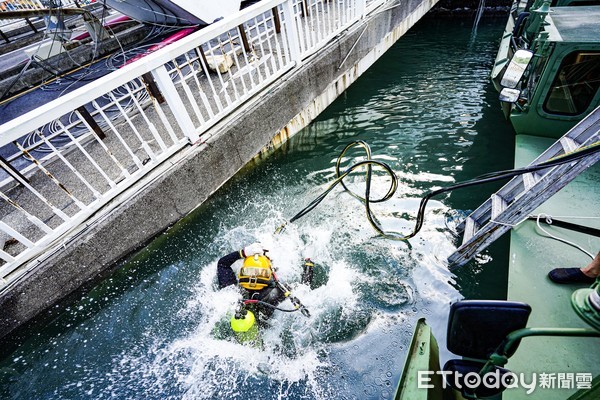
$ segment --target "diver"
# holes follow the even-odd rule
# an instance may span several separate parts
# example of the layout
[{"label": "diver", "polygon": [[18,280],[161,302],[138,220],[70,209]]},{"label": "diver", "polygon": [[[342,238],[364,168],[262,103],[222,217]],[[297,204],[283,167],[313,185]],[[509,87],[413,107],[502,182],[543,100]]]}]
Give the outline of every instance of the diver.
[{"label": "diver", "polygon": [[[238,251],[233,252],[220,258],[217,264],[217,274],[219,290],[231,285],[238,284],[242,290],[242,300],[240,306],[231,321],[232,328],[236,333],[241,330],[245,332],[254,327],[255,317],[260,325],[265,325],[267,320],[271,317],[275,310],[288,311],[288,312],[300,310],[305,317],[310,315],[308,311],[283,283],[278,280],[273,269],[270,258],[266,255],[268,251],[259,243],[253,243]],[[314,263],[307,257],[304,263],[301,282],[308,285],[312,283]],[[290,299],[295,308],[291,310],[282,309],[277,306],[287,298]],[[244,260],[237,277],[231,266],[240,259]]]}]

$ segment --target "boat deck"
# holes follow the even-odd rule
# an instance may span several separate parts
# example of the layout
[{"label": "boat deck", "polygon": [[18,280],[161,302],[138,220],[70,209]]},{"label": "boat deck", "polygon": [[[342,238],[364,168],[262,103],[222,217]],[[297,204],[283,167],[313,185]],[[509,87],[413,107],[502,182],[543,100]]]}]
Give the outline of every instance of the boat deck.
[{"label": "boat deck", "polygon": [[[590,258],[576,248],[544,236],[534,221],[527,221],[511,231],[508,300],[527,302],[533,308],[528,327],[590,327],[573,312],[570,300],[573,291],[586,285],[556,285],[547,278],[547,272],[556,267],[580,267],[589,263]],[[585,338],[538,337],[524,339],[516,354],[508,361],[507,368],[516,373],[525,373],[526,382],[531,382],[532,373],[536,373],[538,386],[531,395],[527,395],[525,389],[507,389],[504,399],[566,399],[577,390],[576,378],[590,373],[596,378],[600,373],[600,339]],[[600,198],[597,193],[600,182],[600,165],[595,165],[536,210],[536,214],[545,213],[559,219],[586,226],[600,228]],[[515,161],[516,166],[525,166],[552,144],[553,139],[519,135],[516,140]],[[543,228],[553,234],[574,242],[594,254],[600,250],[600,238],[542,224]],[[548,374],[550,388],[539,388],[544,373]]]}]

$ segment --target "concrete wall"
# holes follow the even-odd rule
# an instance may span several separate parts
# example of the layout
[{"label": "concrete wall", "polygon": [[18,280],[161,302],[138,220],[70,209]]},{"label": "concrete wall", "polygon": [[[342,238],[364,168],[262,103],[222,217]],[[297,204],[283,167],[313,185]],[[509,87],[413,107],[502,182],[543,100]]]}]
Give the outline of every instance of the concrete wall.
[{"label": "concrete wall", "polygon": [[424,14],[435,4],[438,0],[401,0],[384,7],[343,33],[326,48],[315,55],[237,112],[210,130],[206,141],[187,148],[171,160],[155,170],[140,183],[111,203],[91,225],[73,234],[69,242],[56,249],[37,265],[30,265],[28,273],[0,296],[0,337],[8,344],[18,342],[20,335],[25,335],[28,326],[47,321],[59,310],[55,305],[64,304],[105,277],[114,269],[117,262],[138,249],[191,211],[204,201],[241,168],[258,154],[278,146],[312,120],[353,82]]},{"label": "concrete wall", "polygon": [[513,0],[440,0],[438,4],[433,8],[432,12],[437,16],[446,16],[450,17],[458,15],[472,15],[477,13],[478,9],[482,3],[484,8],[483,13],[484,16],[499,15],[507,15]]}]

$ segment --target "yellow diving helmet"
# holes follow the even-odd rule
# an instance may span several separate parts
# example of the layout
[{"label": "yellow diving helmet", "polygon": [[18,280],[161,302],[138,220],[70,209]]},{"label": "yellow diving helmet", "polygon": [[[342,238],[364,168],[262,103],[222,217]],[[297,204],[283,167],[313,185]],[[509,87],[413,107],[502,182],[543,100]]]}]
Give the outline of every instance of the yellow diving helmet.
[{"label": "yellow diving helmet", "polygon": [[271,268],[271,263],[269,258],[263,255],[256,254],[245,258],[242,268],[241,268],[238,276],[239,284],[246,289],[251,290],[260,290],[268,286],[272,280],[273,272]]}]

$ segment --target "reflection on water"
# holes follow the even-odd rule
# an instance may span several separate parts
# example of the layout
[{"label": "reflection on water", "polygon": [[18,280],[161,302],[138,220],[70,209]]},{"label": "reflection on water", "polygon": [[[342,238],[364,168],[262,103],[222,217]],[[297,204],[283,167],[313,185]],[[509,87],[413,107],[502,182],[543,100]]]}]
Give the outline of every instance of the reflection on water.
[{"label": "reflection on water", "polygon": [[[448,271],[445,259],[458,244],[447,221],[455,213],[477,206],[489,189],[468,190],[431,200],[422,232],[410,244],[377,238],[367,221],[361,203],[337,189],[317,209],[276,236],[273,230],[315,198],[335,175],[335,158],[350,140],[365,140],[371,145],[375,158],[387,162],[397,172],[401,185],[393,200],[372,206],[385,230],[411,232],[420,197],[428,190],[512,165],[511,133],[503,120],[487,78],[502,28],[501,21],[480,20],[476,41],[469,43],[473,20],[434,21],[426,18],[415,27],[314,123],[265,160],[244,169],[204,205],[132,258],[113,277],[67,309],[54,323],[42,330],[0,364],[1,394],[8,398],[58,399],[115,398],[225,398],[229,399],[284,398],[389,398],[394,394],[416,319],[424,316],[443,345],[448,304],[462,297],[502,297],[502,286],[496,284],[499,265],[486,269],[477,261],[455,276]],[[245,347],[215,333],[235,307],[238,294],[234,287],[216,290],[216,260],[222,255],[258,239],[269,249],[281,280],[292,284],[295,293],[311,311],[310,319],[296,313],[277,312],[263,334],[265,349]],[[303,257],[310,257],[317,262],[317,283],[313,289],[299,284]],[[387,189],[387,177],[374,175],[374,192]],[[358,173],[347,184],[360,192],[362,179]],[[493,254],[488,264],[500,264],[501,259]]]}]

